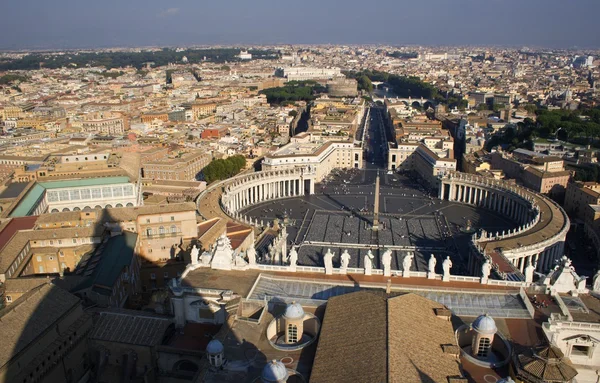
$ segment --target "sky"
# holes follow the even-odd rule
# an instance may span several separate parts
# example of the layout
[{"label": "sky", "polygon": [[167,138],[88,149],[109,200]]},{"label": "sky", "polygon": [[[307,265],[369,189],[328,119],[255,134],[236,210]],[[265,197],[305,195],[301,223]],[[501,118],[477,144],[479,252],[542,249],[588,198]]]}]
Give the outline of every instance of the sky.
[{"label": "sky", "polygon": [[224,44],[372,44],[408,45],[489,45],[561,48],[600,48],[600,29],[597,24],[600,13],[600,0],[331,0],[101,0],[5,0],[3,6],[3,16],[0,25],[0,49],[88,48],[142,46],[178,46]]}]

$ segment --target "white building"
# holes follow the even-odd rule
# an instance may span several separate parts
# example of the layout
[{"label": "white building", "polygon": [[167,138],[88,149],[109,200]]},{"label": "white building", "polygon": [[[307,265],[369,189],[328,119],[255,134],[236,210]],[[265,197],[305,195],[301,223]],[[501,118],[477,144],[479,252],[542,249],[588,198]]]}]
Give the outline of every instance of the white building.
[{"label": "white building", "polygon": [[39,182],[34,185],[11,213],[10,217],[17,217],[42,214],[47,212],[51,213],[109,208],[116,207],[134,207],[142,204],[138,185],[130,182],[128,177],[105,177],[103,178],[75,179],[57,181]]},{"label": "white building", "polygon": [[291,142],[272,153],[265,156],[262,165],[264,170],[281,170],[292,169],[298,167],[305,167],[310,165],[316,172],[316,182],[319,182],[335,168],[345,169],[354,168],[362,168],[363,156],[362,144],[358,142],[348,141],[336,141],[339,137],[330,137],[302,133],[292,138]]}]

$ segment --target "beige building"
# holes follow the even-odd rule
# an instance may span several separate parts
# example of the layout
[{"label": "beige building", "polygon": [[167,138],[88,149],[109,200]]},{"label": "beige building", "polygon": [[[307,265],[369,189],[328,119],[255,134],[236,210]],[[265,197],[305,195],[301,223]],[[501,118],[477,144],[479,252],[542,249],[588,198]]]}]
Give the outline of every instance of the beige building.
[{"label": "beige building", "polygon": [[212,159],[210,153],[196,151],[180,154],[173,153],[168,157],[157,160],[142,160],[142,174],[144,178],[158,180],[189,181],[195,181],[198,175],[206,165],[208,165]]},{"label": "beige building", "polygon": [[129,127],[128,120],[121,113],[107,112],[98,112],[87,116],[81,123],[81,131],[89,133],[96,133],[104,135],[122,135]]},{"label": "beige building", "polygon": [[600,204],[600,184],[591,182],[578,182],[570,182],[567,186],[564,203],[564,209],[571,217],[585,220],[586,215],[586,211],[590,205],[596,205]]},{"label": "beige building", "polygon": [[87,346],[87,336],[92,327],[92,318],[89,313],[84,312],[79,298],[47,282],[33,288],[11,304],[9,308],[0,311],[0,336],[3,345],[0,349],[0,383],[29,382],[76,382],[86,379],[85,375],[90,373],[91,359]]}]

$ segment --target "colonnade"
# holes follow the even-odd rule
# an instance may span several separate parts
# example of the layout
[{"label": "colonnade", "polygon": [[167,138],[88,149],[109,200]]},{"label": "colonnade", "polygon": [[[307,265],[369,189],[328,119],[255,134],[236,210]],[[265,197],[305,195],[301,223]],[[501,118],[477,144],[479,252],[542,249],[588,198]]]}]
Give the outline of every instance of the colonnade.
[{"label": "colonnade", "polygon": [[230,215],[235,216],[241,210],[249,206],[266,201],[283,198],[303,196],[306,194],[314,194],[315,182],[315,173],[309,169],[301,168],[297,169],[274,171],[266,171],[249,174],[233,181],[225,187],[225,191],[221,197],[221,204],[225,212]]},{"label": "colonnade", "polygon": [[[546,197],[512,184],[475,175],[456,172],[450,172],[440,179],[439,198],[471,205],[496,212],[517,222],[519,226],[507,232],[488,233],[484,231],[472,236],[472,253],[468,269],[475,275],[479,275],[482,262],[488,256],[498,253],[495,257],[496,263],[503,263],[505,267],[499,267],[504,273],[512,268],[512,273],[521,278],[528,264],[536,264],[536,271],[545,272],[554,267],[555,261],[564,256],[564,245],[569,225],[569,220],[564,211],[558,204]],[[542,207],[545,214],[542,220]],[[550,220],[553,225],[547,225]]]},{"label": "colonnade", "polygon": [[508,191],[495,189],[489,186],[483,185],[475,185],[460,181],[447,181],[443,180],[439,190],[441,199],[463,203],[491,210],[508,217],[520,224],[525,224],[533,220],[535,213],[533,204],[516,193],[512,193]]}]

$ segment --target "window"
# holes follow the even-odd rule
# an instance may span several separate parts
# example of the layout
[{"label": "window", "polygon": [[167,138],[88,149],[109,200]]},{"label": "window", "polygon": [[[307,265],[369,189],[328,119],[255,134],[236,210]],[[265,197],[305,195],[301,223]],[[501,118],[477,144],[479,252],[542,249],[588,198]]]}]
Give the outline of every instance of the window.
[{"label": "window", "polygon": [[588,357],[590,349],[590,347],[589,346],[577,345],[573,345],[571,352],[571,356],[579,356]]},{"label": "window", "polygon": [[10,303],[11,301],[12,303],[12,296],[8,295],[6,297],[6,301]]},{"label": "window", "polygon": [[157,279],[156,278],[156,277],[155,273],[151,273],[150,275],[150,279],[153,280]]},{"label": "window", "polygon": [[75,238],[72,239],[73,244],[76,244],[77,243],[77,239]]},{"label": "window", "polygon": [[164,233],[165,235],[165,230],[163,226],[160,226],[159,229],[159,234],[163,235]]},{"label": "window", "polygon": [[150,219],[146,219],[146,223],[150,223]]},{"label": "window", "polygon": [[174,225],[172,225],[171,228],[171,233],[175,234],[176,232],[177,234],[177,227]]},{"label": "window", "polygon": [[36,258],[37,262],[41,262],[42,261],[42,257],[38,255]]},{"label": "window", "polygon": [[159,222],[163,222],[163,218],[161,217],[159,217],[158,220]]},{"label": "window", "polygon": [[44,267],[40,265],[39,268],[39,273],[44,273]]},{"label": "window", "polygon": [[297,326],[293,324],[289,324],[288,327],[288,342],[291,343],[295,343],[298,341]]},{"label": "window", "polygon": [[59,254],[60,257],[64,257],[64,252],[62,251],[60,251]]},{"label": "window", "polygon": [[483,337],[485,338],[481,338],[479,342],[479,346],[477,356],[480,357],[487,357],[490,346],[490,340],[491,339]]},{"label": "window", "polygon": [[171,221],[175,221],[175,217],[173,216],[169,217],[171,218]]}]

